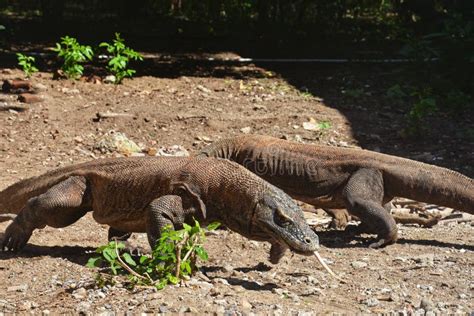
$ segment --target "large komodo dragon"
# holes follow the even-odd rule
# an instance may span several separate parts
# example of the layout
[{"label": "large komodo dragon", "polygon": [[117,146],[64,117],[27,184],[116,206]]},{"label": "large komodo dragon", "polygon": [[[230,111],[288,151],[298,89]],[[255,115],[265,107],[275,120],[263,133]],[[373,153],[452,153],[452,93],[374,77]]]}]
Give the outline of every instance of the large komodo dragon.
[{"label": "large komodo dragon", "polygon": [[395,197],[404,197],[423,202],[450,207],[474,214],[474,180],[454,171],[447,169],[411,160],[361,149],[346,148],[318,145],[301,144],[266,136],[246,135],[219,141],[203,149],[200,155],[224,158],[237,162],[281,189],[296,199],[321,208],[345,208],[352,214],[360,218],[366,231],[378,234],[378,240],[369,246],[375,248],[394,243],[397,239],[397,226],[389,211],[391,200]]},{"label": "large komodo dragon", "polygon": [[212,158],[143,157],[129,158],[102,159],[54,170],[43,175],[18,182],[0,192],[0,214],[10,213],[18,214],[6,230],[1,250],[17,251],[27,243],[34,229],[47,226],[62,227],[70,225],[90,211],[97,222],[109,225],[114,234],[121,232],[146,232],[151,246],[155,243],[163,227],[167,225],[178,227],[195,219],[205,222],[216,220],[240,234],[252,239],[271,242],[272,246],[270,253],[270,261],[276,264],[288,247],[296,253],[310,255],[318,246],[318,237],[305,222],[302,211],[290,197],[281,190],[263,180],[236,163]]}]

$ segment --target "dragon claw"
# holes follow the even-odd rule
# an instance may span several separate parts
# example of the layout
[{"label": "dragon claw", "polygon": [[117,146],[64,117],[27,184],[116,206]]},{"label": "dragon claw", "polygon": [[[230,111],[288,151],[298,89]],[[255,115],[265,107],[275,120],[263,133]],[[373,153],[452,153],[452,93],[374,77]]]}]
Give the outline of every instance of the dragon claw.
[{"label": "dragon claw", "polygon": [[14,221],[7,229],[5,233],[4,238],[2,242],[1,249],[3,251],[9,251],[16,252],[25,246],[31,235],[33,231],[26,231],[17,224]]}]

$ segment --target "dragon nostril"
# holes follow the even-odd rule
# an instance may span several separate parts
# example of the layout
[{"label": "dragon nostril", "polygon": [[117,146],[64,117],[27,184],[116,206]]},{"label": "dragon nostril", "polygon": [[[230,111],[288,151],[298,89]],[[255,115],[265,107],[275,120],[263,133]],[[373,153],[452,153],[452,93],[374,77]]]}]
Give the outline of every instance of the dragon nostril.
[{"label": "dragon nostril", "polygon": [[305,239],[304,237],[304,241],[308,244],[311,244],[312,242],[310,238],[306,237]]}]

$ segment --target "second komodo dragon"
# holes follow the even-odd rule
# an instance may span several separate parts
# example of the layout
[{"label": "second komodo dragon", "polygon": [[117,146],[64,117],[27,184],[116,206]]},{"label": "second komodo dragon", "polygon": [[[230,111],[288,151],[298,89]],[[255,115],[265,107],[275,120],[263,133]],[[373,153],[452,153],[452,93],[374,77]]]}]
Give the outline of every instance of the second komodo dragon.
[{"label": "second komodo dragon", "polygon": [[246,135],[215,142],[202,150],[201,155],[228,159],[237,162],[281,189],[296,199],[321,208],[345,208],[352,214],[359,217],[368,231],[378,234],[378,240],[369,246],[374,248],[394,243],[397,239],[397,226],[390,212],[390,201],[395,197],[403,197],[447,207],[474,214],[474,180],[455,171],[411,160],[361,149],[335,147],[331,146],[301,144],[266,136]]},{"label": "second komodo dragon", "polygon": [[56,228],[71,225],[91,210],[96,222],[109,225],[115,236],[119,232],[146,232],[152,248],[162,229],[168,224],[178,228],[184,223],[192,223],[194,218],[205,223],[216,220],[242,235],[252,239],[271,242],[272,246],[270,253],[270,261],[276,264],[288,247],[296,253],[310,255],[318,248],[318,237],[305,222],[302,211],[290,197],[281,190],[268,183],[234,162],[210,158],[141,157],[128,158],[103,159],[57,169],[40,176],[21,181],[0,192],[0,214],[10,213],[18,214],[6,230],[1,250],[17,251],[27,243],[34,229],[42,228],[48,225]]}]

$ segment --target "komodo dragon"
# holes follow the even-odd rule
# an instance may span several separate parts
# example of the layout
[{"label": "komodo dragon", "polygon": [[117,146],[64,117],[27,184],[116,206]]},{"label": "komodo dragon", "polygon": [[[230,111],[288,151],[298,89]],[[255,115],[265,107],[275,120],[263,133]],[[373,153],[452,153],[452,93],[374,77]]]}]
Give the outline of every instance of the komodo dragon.
[{"label": "komodo dragon", "polygon": [[96,222],[109,225],[115,232],[146,232],[151,246],[155,243],[163,227],[167,225],[179,227],[196,219],[205,222],[216,220],[247,238],[271,242],[270,262],[277,263],[287,248],[297,253],[309,255],[318,247],[318,237],[305,222],[302,211],[292,199],[281,190],[263,180],[236,163],[213,158],[145,157],[102,159],[57,169],[40,176],[21,181],[0,192],[0,214],[18,214],[6,230],[1,249],[15,251],[21,249],[28,241],[34,229],[48,225],[56,228],[71,225],[91,210]]},{"label": "komodo dragon", "polygon": [[453,208],[474,214],[474,180],[454,171],[447,169],[411,160],[361,149],[345,148],[297,143],[266,136],[246,135],[215,142],[203,149],[200,155],[204,156],[225,158],[237,162],[281,189],[296,199],[321,208],[345,208],[352,214],[360,218],[366,229],[370,232],[378,234],[378,240],[369,246],[375,248],[394,243],[397,239],[397,229],[395,221],[389,212],[390,201],[395,197],[403,197]]}]

